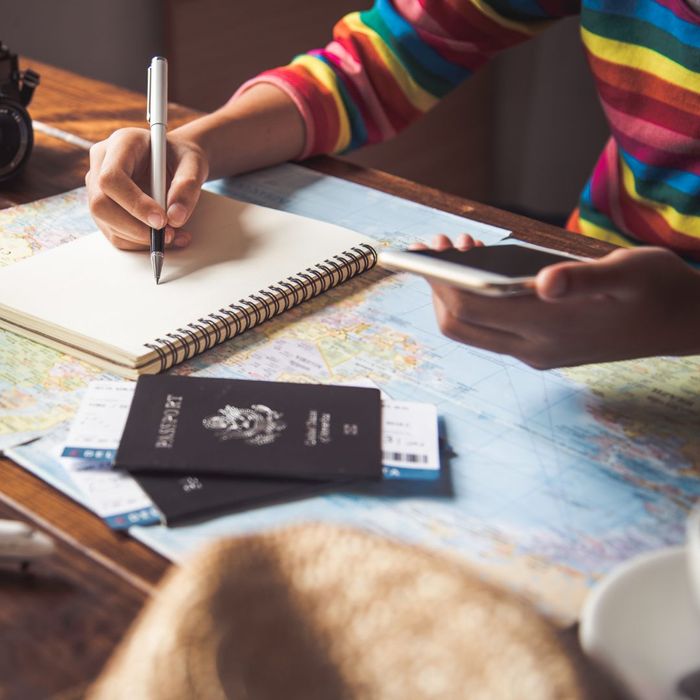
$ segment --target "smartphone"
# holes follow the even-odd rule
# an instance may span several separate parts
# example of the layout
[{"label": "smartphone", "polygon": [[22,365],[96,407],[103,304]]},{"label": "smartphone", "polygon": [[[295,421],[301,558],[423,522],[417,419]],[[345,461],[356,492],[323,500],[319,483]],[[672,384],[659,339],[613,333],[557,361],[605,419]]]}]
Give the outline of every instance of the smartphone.
[{"label": "smartphone", "polygon": [[378,264],[387,269],[410,272],[472,292],[490,296],[513,296],[533,293],[535,276],[543,268],[560,262],[585,261],[589,259],[516,244],[504,244],[472,248],[467,251],[461,251],[453,248],[445,251],[418,251],[387,249],[379,253]]}]

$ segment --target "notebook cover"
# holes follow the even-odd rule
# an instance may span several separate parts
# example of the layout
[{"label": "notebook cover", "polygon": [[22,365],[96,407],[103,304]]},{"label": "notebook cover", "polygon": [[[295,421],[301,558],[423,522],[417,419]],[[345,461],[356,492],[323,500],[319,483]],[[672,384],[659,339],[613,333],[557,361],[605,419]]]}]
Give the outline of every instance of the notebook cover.
[{"label": "notebook cover", "polygon": [[155,285],[148,251],[119,251],[97,232],[0,268],[0,326],[125,376],[163,371],[318,295],[373,266],[376,256],[371,239],[338,226],[235,200],[203,191],[187,229],[193,233],[192,244],[183,249],[168,249],[160,285]]},{"label": "notebook cover", "polygon": [[382,475],[381,448],[381,403],[379,390],[369,388],[159,375],[140,377],[116,458],[116,466],[131,472],[237,475],[342,481],[350,479],[380,479]]}]

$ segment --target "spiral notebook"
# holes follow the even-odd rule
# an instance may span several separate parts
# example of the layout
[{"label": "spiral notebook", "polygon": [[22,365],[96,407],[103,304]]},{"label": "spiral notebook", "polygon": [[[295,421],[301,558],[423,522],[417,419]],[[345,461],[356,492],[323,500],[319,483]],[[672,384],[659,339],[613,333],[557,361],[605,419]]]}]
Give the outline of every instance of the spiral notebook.
[{"label": "spiral notebook", "polygon": [[239,334],[373,267],[377,256],[371,239],[338,226],[204,192],[187,228],[193,233],[193,243],[184,250],[167,250],[160,285],[155,285],[148,252],[125,252],[113,248],[100,233],[91,234],[0,269],[0,326],[103,367],[128,378],[161,372]]}]

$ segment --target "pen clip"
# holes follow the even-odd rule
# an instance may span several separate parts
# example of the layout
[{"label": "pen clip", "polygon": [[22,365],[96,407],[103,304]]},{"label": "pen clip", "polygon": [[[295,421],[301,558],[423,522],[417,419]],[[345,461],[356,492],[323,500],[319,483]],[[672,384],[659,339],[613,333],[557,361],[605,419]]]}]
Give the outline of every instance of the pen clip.
[{"label": "pen clip", "polygon": [[151,66],[149,65],[147,72],[147,103],[146,118],[148,123],[150,124],[151,118]]}]

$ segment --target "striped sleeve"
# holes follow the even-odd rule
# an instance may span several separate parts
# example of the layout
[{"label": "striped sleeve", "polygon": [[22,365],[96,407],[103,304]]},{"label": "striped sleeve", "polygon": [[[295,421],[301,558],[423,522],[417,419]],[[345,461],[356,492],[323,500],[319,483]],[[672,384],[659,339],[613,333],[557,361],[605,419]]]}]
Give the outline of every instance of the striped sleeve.
[{"label": "striped sleeve", "polygon": [[700,262],[700,15],[690,8],[690,3],[667,0],[626,1],[586,0],[581,17],[581,34],[591,69],[612,134],[581,196],[577,228],[584,234],[623,245],[642,243],[667,247]]},{"label": "striped sleeve", "polygon": [[260,82],[272,83],[286,92],[295,103],[304,120],[306,128],[305,147],[301,157],[325,153],[339,153],[387,139],[398,133],[422,115],[499,51],[528,39],[558,18],[579,13],[580,0],[376,0],[370,10],[348,14],[335,25],[331,42],[326,46],[298,56],[288,65],[265,72],[242,86],[233,98]]}]

